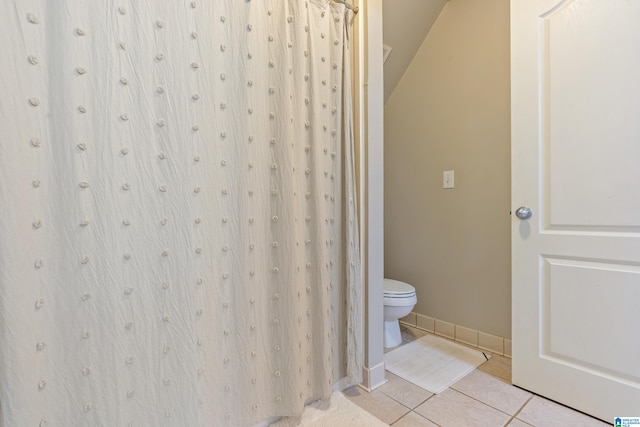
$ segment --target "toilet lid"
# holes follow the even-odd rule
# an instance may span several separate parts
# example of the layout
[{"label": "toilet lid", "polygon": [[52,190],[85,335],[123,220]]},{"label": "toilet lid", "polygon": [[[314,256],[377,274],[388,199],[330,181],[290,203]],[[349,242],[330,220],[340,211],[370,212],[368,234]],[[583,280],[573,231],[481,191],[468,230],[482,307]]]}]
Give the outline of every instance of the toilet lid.
[{"label": "toilet lid", "polygon": [[407,283],[391,279],[384,278],[384,296],[387,297],[405,298],[415,295],[415,288]]}]

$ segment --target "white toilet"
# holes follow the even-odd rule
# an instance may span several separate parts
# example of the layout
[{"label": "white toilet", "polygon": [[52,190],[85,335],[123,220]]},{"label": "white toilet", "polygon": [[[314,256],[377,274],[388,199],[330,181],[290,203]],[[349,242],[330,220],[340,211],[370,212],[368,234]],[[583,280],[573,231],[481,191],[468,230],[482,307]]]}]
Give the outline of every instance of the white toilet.
[{"label": "white toilet", "polygon": [[396,347],[402,343],[402,339],[398,320],[411,312],[417,302],[416,292],[414,287],[404,282],[385,278],[384,281],[384,347],[389,348]]}]

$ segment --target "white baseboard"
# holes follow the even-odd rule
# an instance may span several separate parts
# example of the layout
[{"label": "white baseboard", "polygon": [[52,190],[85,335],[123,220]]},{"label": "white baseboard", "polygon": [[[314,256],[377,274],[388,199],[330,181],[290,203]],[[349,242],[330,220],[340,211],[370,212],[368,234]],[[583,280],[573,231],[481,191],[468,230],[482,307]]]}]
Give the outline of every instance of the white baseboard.
[{"label": "white baseboard", "polygon": [[387,382],[385,375],[385,369],[384,362],[381,363],[371,368],[363,367],[363,383],[358,386],[369,392],[374,390]]}]

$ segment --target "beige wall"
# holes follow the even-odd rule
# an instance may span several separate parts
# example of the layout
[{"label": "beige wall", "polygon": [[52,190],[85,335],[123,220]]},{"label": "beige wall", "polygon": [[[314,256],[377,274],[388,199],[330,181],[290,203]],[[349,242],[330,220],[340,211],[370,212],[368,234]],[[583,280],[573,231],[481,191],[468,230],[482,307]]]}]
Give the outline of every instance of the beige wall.
[{"label": "beige wall", "polygon": [[[415,312],[506,338],[511,337],[510,244],[510,157],[509,0],[449,0],[385,106],[385,276],[405,281],[415,286],[419,297]],[[442,189],[442,173],[446,170],[455,170],[455,189]]]},{"label": "beige wall", "polygon": [[383,0],[383,37],[384,43],[392,48],[392,52],[384,64],[384,98],[386,103],[413,57],[448,0]]}]

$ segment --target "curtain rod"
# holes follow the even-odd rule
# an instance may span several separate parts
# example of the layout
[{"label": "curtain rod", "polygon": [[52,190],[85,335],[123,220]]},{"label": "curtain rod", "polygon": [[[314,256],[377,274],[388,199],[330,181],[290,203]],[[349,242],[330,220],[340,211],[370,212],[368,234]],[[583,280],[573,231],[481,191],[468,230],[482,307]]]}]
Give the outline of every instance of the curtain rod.
[{"label": "curtain rod", "polygon": [[346,0],[332,0],[336,3],[340,3],[345,5],[345,7],[346,7],[354,12],[354,14],[357,14],[359,10],[359,9],[356,5],[355,7],[351,4],[346,2]]}]

